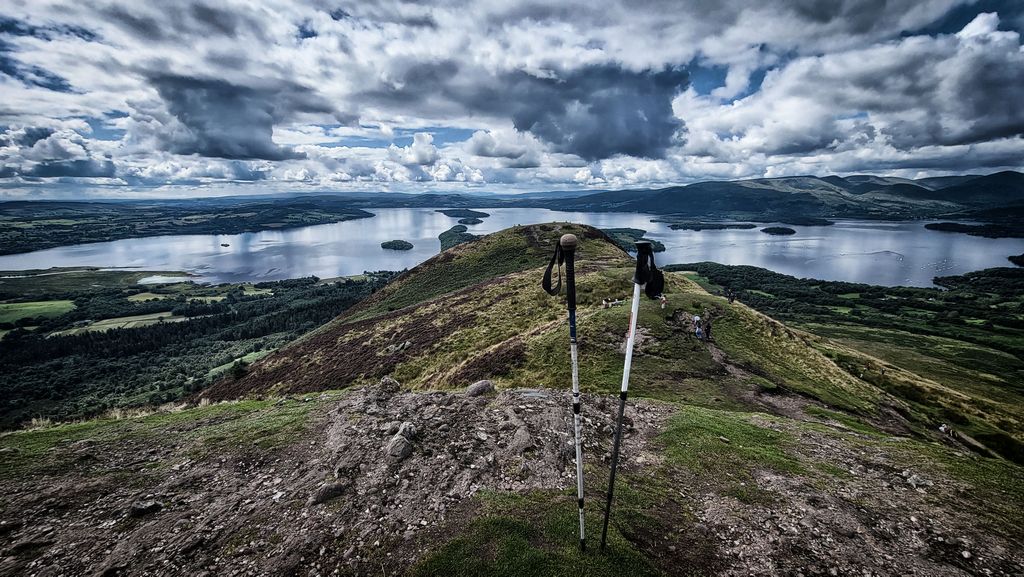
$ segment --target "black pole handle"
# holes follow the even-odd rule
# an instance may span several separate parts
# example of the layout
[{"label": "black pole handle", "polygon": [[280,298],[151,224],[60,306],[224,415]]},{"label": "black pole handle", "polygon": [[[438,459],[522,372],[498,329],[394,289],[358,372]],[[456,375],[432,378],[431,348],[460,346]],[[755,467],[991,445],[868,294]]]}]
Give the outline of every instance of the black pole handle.
[{"label": "black pole handle", "polygon": [[578,241],[576,236],[571,234],[565,234],[560,238],[559,243],[566,268],[565,272],[566,280],[566,293],[568,309],[571,313],[576,311],[576,294],[575,283],[574,256]]},{"label": "black pole handle", "polygon": [[637,251],[637,258],[635,272],[633,280],[634,283],[644,286],[645,294],[652,299],[656,299],[660,297],[664,289],[664,275],[655,265],[653,246],[651,242],[647,241],[637,241],[635,244]]}]

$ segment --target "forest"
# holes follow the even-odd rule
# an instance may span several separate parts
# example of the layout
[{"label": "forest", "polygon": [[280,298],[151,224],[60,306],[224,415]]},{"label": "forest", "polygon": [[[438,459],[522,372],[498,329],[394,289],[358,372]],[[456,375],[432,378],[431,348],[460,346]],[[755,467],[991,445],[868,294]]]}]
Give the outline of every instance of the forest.
[{"label": "forest", "polygon": [[[46,302],[73,302],[74,308],[56,316],[25,317],[0,325],[6,333],[0,342],[0,429],[16,428],[33,418],[68,420],[91,416],[113,408],[162,403],[180,399],[228,373],[243,374],[248,363],[317,327],[385,285],[395,273],[381,272],[326,283],[314,277],[253,284],[206,286],[187,282],[155,288],[147,286],[93,288],[44,295]],[[146,320],[107,330],[98,330],[102,323],[124,318]]]}]

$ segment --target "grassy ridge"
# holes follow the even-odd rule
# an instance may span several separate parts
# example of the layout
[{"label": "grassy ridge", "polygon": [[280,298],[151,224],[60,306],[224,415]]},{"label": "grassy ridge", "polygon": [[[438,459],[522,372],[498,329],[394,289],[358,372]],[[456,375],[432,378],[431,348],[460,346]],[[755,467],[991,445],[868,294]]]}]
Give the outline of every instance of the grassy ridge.
[{"label": "grassy ridge", "polygon": [[[581,237],[577,269],[577,292],[581,387],[591,392],[615,392],[621,381],[623,329],[628,324],[628,306],[601,308],[603,298],[624,298],[631,293],[632,260],[593,229],[564,225],[513,228],[452,249],[417,267],[319,331],[259,361],[241,381],[210,391],[214,399],[249,393],[323,390],[372,381],[390,373],[409,387],[424,389],[462,387],[480,378],[489,378],[506,387],[561,386],[570,380],[564,300],[543,293],[539,280],[555,240],[569,230]],[[836,362],[841,353],[866,366],[878,362],[807,334],[794,331],[746,307],[712,295],[683,275],[667,275],[667,307],[643,297],[640,310],[640,331],[630,387],[634,394],[719,409],[751,410],[750,392],[778,388],[806,395],[839,409],[872,416],[881,404],[900,406],[898,401]],[[688,320],[693,314],[714,315],[715,333],[722,360],[692,335]],[[729,362],[738,369],[726,370]]]},{"label": "grassy ridge", "polygon": [[[1024,420],[1019,416],[1024,382],[1024,270],[1001,268],[935,279],[944,289],[886,287],[795,278],[753,267],[698,263],[668,267],[696,270],[696,278],[706,289],[720,294],[729,286],[745,303],[801,329],[828,339],[808,339],[809,343],[846,372],[901,401],[902,412],[916,424],[933,430],[945,422],[1008,458],[1024,463]],[[829,403],[852,410],[834,399]],[[859,393],[854,398],[868,398]]]},{"label": "grassy ridge", "polygon": [[200,458],[220,452],[256,448],[267,450],[283,446],[298,439],[305,430],[313,404],[295,402],[277,406],[269,401],[243,400],[168,411],[113,411],[106,416],[84,421],[0,434],[0,447],[9,450],[0,454],[0,480],[37,475],[60,475],[82,466],[82,456],[76,443],[85,442],[90,447],[122,448],[126,445],[143,443],[149,448],[176,447],[193,458]]},{"label": "grassy ridge", "polygon": [[[412,269],[366,301],[366,306],[362,305],[353,310],[355,314],[345,317],[347,321],[362,319],[410,306],[503,275],[536,267],[551,256],[557,236],[553,224],[545,231],[540,227],[515,227],[489,235],[434,257]],[[575,233],[582,238],[579,250],[581,262],[609,257],[625,258],[625,255],[609,249],[605,242],[590,242],[594,237],[594,230],[572,225],[559,225],[558,234]]]},{"label": "grassy ridge", "polygon": [[[570,380],[564,301],[544,294],[538,283],[557,236],[570,230],[582,238],[578,260],[577,285],[580,382],[586,392],[615,392],[621,380],[623,329],[628,323],[627,306],[601,308],[603,298],[624,299],[631,291],[631,260],[591,228],[546,225],[510,229],[452,249],[420,265],[316,333],[257,362],[246,378],[212,394],[215,399],[251,393],[322,390],[369,382],[390,373],[410,388],[460,388],[485,377],[507,387],[560,386]],[[962,388],[945,378],[940,369],[921,371],[899,364],[891,353],[857,346],[856,340],[833,341],[814,333],[814,325],[795,330],[744,305],[714,295],[729,278],[667,274],[667,308],[644,297],[640,307],[640,331],[630,386],[634,394],[711,408],[742,411],[756,409],[755,395],[775,391],[794,392],[879,426],[931,430],[944,421],[1006,456],[1016,455],[1019,394],[999,375]],[[868,300],[877,288],[839,282],[826,307],[810,304],[819,315],[846,315],[827,306],[844,302],[850,310],[875,301],[892,308],[888,300]],[[781,309],[796,298],[765,281],[744,292],[743,301],[771,302]],[[714,348],[695,340],[688,321],[695,314],[714,317]],[[964,365],[959,378],[969,380],[972,370],[985,375],[981,365],[994,361],[1013,371],[1012,356],[996,351]]]}]

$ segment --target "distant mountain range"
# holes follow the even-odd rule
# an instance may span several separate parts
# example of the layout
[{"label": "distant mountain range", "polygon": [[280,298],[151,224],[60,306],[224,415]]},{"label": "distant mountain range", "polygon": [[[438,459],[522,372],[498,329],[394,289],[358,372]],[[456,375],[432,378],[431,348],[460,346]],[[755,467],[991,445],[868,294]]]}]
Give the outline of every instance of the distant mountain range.
[{"label": "distant mountain range", "polygon": [[[800,217],[849,217],[899,219],[931,217],[976,218],[983,212],[989,212],[985,218],[995,217],[993,209],[1024,209],[1024,174],[1008,171],[985,176],[965,176],[930,178],[918,180],[871,176],[823,177],[806,176],[732,181],[711,181],[654,190],[620,190],[541,202],[545,207],[572,210],[646,212],[694,217],[730,217],[756,220]],[[531,199],[525,203],[536,206],[537,200]]]},{"label": "distant mountain range", "polygon": [[[395,208],[400,207],[475,208],[529,207],[568,211],[617,212],[639,212],[672,216],[680,219],[719,218],[766,222],[836,218],[855,218],[896,220],[919,219],[979,220],[1015,224],[1024,217],[1024,174],[1012,170],[986,175],[968,175],[911,179],[870,175],[834,176],[801,176],[724,181],[709,181],[657,189],[589,190],[536,192],[520,194],[492,193],[483,191],[426,193],[364,192],[340,192],[163,200],[79,201],[70,204],[133,205],[178,208],[185,206],[211,209],[215,207],[256,202],[284,207],[295,205],[306,207],[343,204],[349,208]],[[68,201],[0,201],[0,212],[34,206],[36,210],[45,210]]]},{"label": "distant mountain range", "polygon": [[657,189],[633,189],[587,192],[532,193],[523,195],[413,194],[389,193],[341,194],[360,208],[407,206],[436,207],[536,207],[570,211],[635,212],[708,218],[729,218],[768,221],[801,217],[825,218],[834,217],[902,220],[920,218],[974,218],[986,220],[1017,218],[1024,214],[1024,174],[1012,170],[983,176],[975,175],[924,178],[917,180],[867,175],[815,177],[803,176],[726,181],[709,181]]}]

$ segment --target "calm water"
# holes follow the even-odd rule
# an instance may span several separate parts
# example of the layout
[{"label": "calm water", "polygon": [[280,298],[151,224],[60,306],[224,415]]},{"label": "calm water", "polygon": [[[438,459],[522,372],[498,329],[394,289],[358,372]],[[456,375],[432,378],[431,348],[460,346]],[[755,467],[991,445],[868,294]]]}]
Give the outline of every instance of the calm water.
[{"label": "calm water", "polygon": [[[477,234],[493,232],[515,225],[554,221],[570,221],[604,228],[630,227],[648,230],[648,237],[664,242],[668,251],[655,255],[659,264],[704,261],[755,265],[795,276],[876,284],[929,286],[934,276],[958,274],[995,266],[1011,266],[1005,257],[1024,252],[1024,239],[990,239],[925,230],[923,222],[842,221],[831,227],[793,227],[798,234],[786,237],[769,236],[757,230],[673,231],[663,224],[649,222],[655,215],[637,214],[560,212],[526,208],[522,209],[483,209],[493,216],[467,228]],[[156,237],[67,246],[16,255],[0,256],[0,271],[72,266],[124,267],[147,270],[178,270],[196,273],[202,281],[221,282],[272,280],[312,275],[324,278],[357,274],[367,270],[399,270],[412,267],[439,252],[438,234],[456,224],[458,220],[427,209],[373,209],[373,218],[287,230],[229,235],[189,235]],[[416,246],[410,251],[383,250],[379,243],[394,239],[408,240]]]}]

